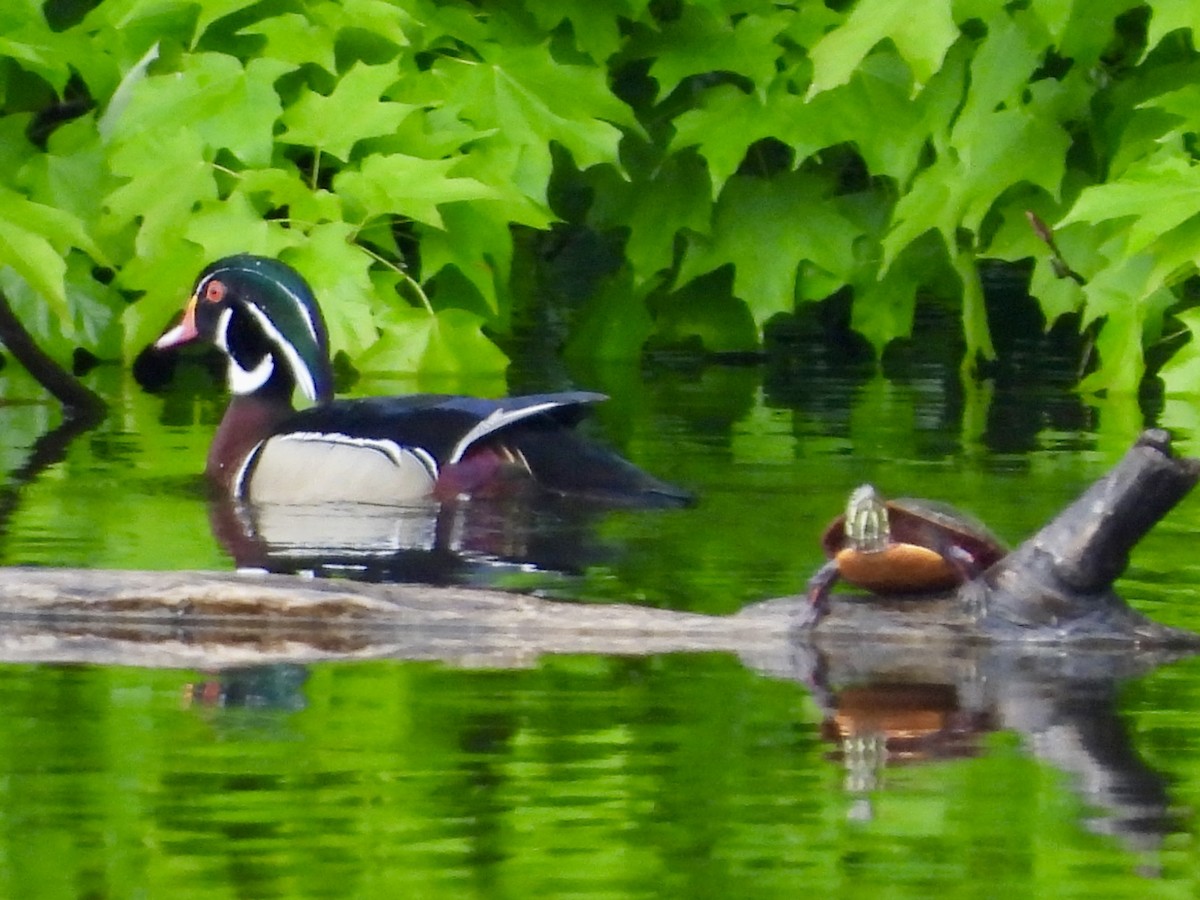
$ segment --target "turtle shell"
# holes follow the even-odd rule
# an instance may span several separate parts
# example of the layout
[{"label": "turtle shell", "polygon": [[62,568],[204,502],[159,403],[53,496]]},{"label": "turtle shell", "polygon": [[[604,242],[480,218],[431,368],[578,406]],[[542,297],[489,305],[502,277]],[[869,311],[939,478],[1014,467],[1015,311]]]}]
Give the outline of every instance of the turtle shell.
[{"label": "turtle shell", "polygon": [[883,550],[868,552],[847,545],[844,516],[839,516],[828,526],[821,539],[826,556],[837,561],[840,576],[850,583],[876,593],[909,593],[947,590],[962,582],[962,570],[946,557],[953,548],[964,552],[971,560],[970,569],[981,572],[1002,558],[1007,552],[1003,543],[975,518],[948,504],[914,498],[899,498],[886,501],[890,540]]}]

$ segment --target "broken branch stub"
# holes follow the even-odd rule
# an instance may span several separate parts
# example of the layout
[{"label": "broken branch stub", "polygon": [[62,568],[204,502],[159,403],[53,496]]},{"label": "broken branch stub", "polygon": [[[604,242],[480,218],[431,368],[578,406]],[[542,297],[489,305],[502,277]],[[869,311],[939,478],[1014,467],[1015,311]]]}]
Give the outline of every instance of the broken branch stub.
[{"label": "broken branch stub", "polygon": [[1012,626],[1050,627],[1054,631],[1078,629],[1099,634],[1106,630],[1161,638],[1176,631],[1151,623],[1132,610],[1112,590],[1113,583],[1126,569],[1131,550],[1159,520],[1189,493],[1200,477],[1200,460],[1176,457],[1171,450],[1169,433],[1159,429],[1146,430],[1118,464],[1040,530],[963,591],[963,597],[979,611],[978,622],[985,629]]}]

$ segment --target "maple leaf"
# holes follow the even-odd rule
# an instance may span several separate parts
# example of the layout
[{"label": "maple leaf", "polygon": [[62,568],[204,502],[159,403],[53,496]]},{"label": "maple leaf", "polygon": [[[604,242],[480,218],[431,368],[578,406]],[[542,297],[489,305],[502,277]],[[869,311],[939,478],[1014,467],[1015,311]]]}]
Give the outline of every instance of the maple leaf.
[{"label": "maple leaf", "polygon": [[31,199],[71,213],[92,229],[98,219],[104,197],[116,185],[103,148],[97,139],[95,120],[88,118],[68,123],[58,128],[50,138],[45,152],[30,157],[21,168],[18,181]]},{"label": "maple leaf", "polygon": [[878,356],[891,341],[911,335],[914,318],[917,292],[926,276],[924,267],[907,263],[913,258],[907,255],[888,269],[881,277],[862,286],[855,292],[851,315],[851,328],[870,342]]},{"label": "maple leaf", "polygon": [[392,134],[416,107],[409,104],[386,100],[382,95],[399,79],[395,65],[368,65],[358,64],[347,70],[328,97],[308,89],[281,115],[285,130],[279,138],[282,142],[313,147],[348,162],[353,147],[359,140]]},{"label": "maple leaf", "polygon": [[732,301],[726,291],[716,288],[715,282],[723,282],[719,275],[697,279],[664,297],[654,299],[654,329],[657,336],[668,342],[683,342],[691,338],[698,338],[706,350],[717,353],[755,350],[760,347],[759,328],[744,301]]},{"label": "maple leaf", "polygon": [[602,229],[625,227],[630,232],[625,247],[625,254],[637,279],[647,279],[673,264],[677,234],[687,229],[700,234],[708,231],[712,211],[711,188],[704,161],[698,154],[688,152],[671,155],[649,175],[626,180],[611,166],[596,167],[587,174],[597,197],[589,213],[589,221]]},{"label": "maple leaf", "polygon": [[368,273],[373,261],[370,255],[352,243],[353,230],[345,223],[328,223],[313,228],[302,243],[283,252],[281,257],[304,275],[320,304],[327,324],[331,346],[334,351],[344,351],[354,358],[378,338],[378,330],[372,310],[374,287]]},{"label": "maple leaf", "polygon": [[469,208],[464,204],[455,204],[442,212],[444,228],[423,228],[421,235],[422,276],[428,280],[447,267],[453,267],[475,287],[491,315],[499,317],[508,311],[500,299],[505,296],[513,253],[512,235],[507,218],[497,204],[481,204],[476,208]]},{"label": "maple leaf", "polygon": [[[374,36],[385,39],[398,47],[409,45],[408,29],[416,26],[412,10],[421,8],[422,4],[412,3],[398,3],[391,0],[338,0],[334,2],[316,5],[315,10],[337,27],[339,37],[345,36],[341,33],[348,28],[361,29]],[[421,9],[422,13],[428,14],[430,9]]]},{"label": "maple leaf", "polygon": [[0,11],[0,59],[11,60],[27,71],[35,73],[61,93],[72,73],[72,59],[87,57],[89,49],[79,36],[54,32],[48,27],[40,4],[29,2],[7,2]]},{"label": "maple leaf", "polygon": [[1114,219],[1129,218],[1126,251],[1139,254],[1160,236],[1196,215],[1200,196],[1200,169],[1191,160],[1173,156],[1166,156],[1129,168],[1119,180],[1085,188],[1059,226],[1065,226],[1075,222],[1098,223]]},{"label": "maple leaf", "polygon": [[760,327],[775,313],[794,311],[797,270],[802,262],[809,261],[821,269],[842,275],[843,281],[853,267],[852,244],[859,230],[829,202],[829,187],[820,180],[799,172],[768,179],[736,176],[729,181],[717,202],[710,239],[692,239],[681,265],[679,284],[729,263],[735,266],[734,294],[747,303]]},{"label": "maple leaf", "polygon": [[201,246],[206,259],[213,260],[239,253],[250,253],[266,256],[278,256],[285,248],[297,245],[306,238],[298,230],[286,228],[279,221],[263,219],[244,194],[235,194],[222,201],[207,203],[188,217],[183,235],[185,239]]},{"label": "maple leaf", "polygon": [[243,9],[248,5],[247,0],[205,0],[199,7],[199,14],[196,25],[191,46],[194,49],[209,27],[215,22],[233,13]]},{"label": "maple leaf", "polygon": [[883,243],[885,267],[907,246],[931,228],[940,231],[949,252],[954,252],[959,227],[977,231],[996,200],[1014,185],[1026,182],[1040,186],[1052,195],[1057,194],[1064,174],[1066,149],[1071,138],[1058,123],[1044,119],[1033,110],[1018,107],[1000,109],[973,117],[973,127],[955,128],[951,147],[930,166],[918,173],[909,191],[898,200],[893,215],[893,224]]},{"label": "maple leaf", "polygon": [[320,188],[314,188],[303,180],[296,169],[271,168],[248,170],[242,173],[230,198],[240,194],[254,199],[262,212],[286,209],[292,222],[312,224],[344,220],[344,205],[340,197],[330,191]]},{"label": "maple leaf", "polygon": [[279,60],[255,59],[243,65],[238,59],[223,53],[198,53],[184,57],[179,72],[147,77],[133,84],[131,98],[115,122],[111,122],[111,141],[115,144],[129,143],[135,145],[154,133],[175,131],[183,123],[204,141],[206,147],[227,149],[248,165],[269,165],[274,144],[273,128],[282,106],[273,84],[279,76],[293,67]]},{"label": "maple leaf", "polygon": [[299,66],[312,63],[330,72],[336,71],[336,54],[334,44],[329,38],[329,30],[327,26],[298,13],[284,13],[243,27],[240,33],[261,35],[267,40],[263,55]]},{"label": "maple leaf", "polygon": [[1176,313],[1174,318],[1191,334],[1191,339],[1169,360],[1163,366],[1159,373],[1168,395],[1188,394],[1193,395],[1200,391],[1200,340],[1196,340],[1200,332],[1200,309],[1192,309]]},{"label": "maple leaf", "polygon": [[750,94],[732,85],[725,84],[706,91],[701,108],[682,113],[676,120],[672,148],[682,149],[694,146],[707,164],[711,178],[713,197],[717,195],[730,177],[738,170],[750,145],[766,137],[777,137],[786,142],[793,133],[793,124],[804,117],[804,104],[801,98],[788,94],[766,100],[757,94]]},{"label": "maple leaf", "polygon": [[388,326],[376,342],[355,361],[364,372],[394,374],[418,372],[451,373],[470,373],[502,370],[508,363],[507,356],[481,332],[484,321],[481,317],[465,310],[450,308],[433,313],[408,306],[396,306],[386,316]]},{"label": "maple leaf", "polygon": [[341,172],[334,180],[334,190],[366,221],[381,215],[402,215],[435,227],[442,227],[442,219],[438,209],[440,204],[468,200],[493,199],[501,196],[498,191],[471,177],[456,177],[450,172],[460,161],[455,159],[430,160],[402,154],[390,154],[385,156],[373,155],[364,160],[360,169]]},{"label": "maple leaf", "polygon": [[643,295],[635,289],[629,271],[625,270],[610,278],[581,311],[572,329],[571,339],[564,349],[564,356],[609,360],[638,360],[645,341],[655,331],[655,324],[650,315]]},{"label": "maple leaf", "polygon": [[217,190],[212,168],[206,160],[201,139],[193,132],[180,125],[173,134],[153,133],[141,140],[126,142],[112,154],[111,163],[114,174],[128,179],[105,198],[100,228],[111,234],[134,223],[139,223],[136,239],[137,255],[152,257],[169,250],[169,244],[180,235],[192,210],[203,201],[217,198]]},{"label": "maple leaf", "polygon": [[779,47],[772,44],[787,28],[795,16],[789,11],[776,10],[765,15],[753,13],[733,19],[720,9],[710,9],[695,5],[685,5],[679,17],[666,26],[657,42],[648,42],[641,50],[654,58],[649,74],[659,83],[661,94],[670,94],[686,77],[713,72],[730,72],[746,76],[756,88],[764,89],[776,78]]},{"label": "maple leaf", "polygon": [[1153,12],[1147,30],[1144,54],[1148,54],[1155,49],[1166,35],[1178,29],[1184,29],[1192,33],[1194,43],[1196,34],[1200,32],[1200,7],[1190,0],[1157,0],[1153,6]]},{"label": "maple leaf", "polygon": [[448,96],[454,98],[446,109],[491,136],[483,140],[489,153],[507,170],[503,176],[527,195],[545,204],[546,189],[554,165],[550,145],[556,141],[568,150],[579,168],[619,161],[620,130],[612,122],[640,132],[631,110],[612,93],[602,72],[594,67],[559,63],[545,46],[488,46],[483,64],[444,59],[436,66]]},{"label": "maple leaf", "polygon": [[935,0],[914,4],[899,4],[889,0],[861,0],[855,4],[844,22],[824,36],[810,51],[813,73],[809,96],[843,85],[849,80],[854,70],[873,48],[886,39],[890,39],[911,68],[916,88],[923,86],[939,68],[946,53],[959,36],[959,30],[953,19],[951,0]]},{"label": "maple leaf", "polygon": [[602,63],[622,48],[622,22],[635,18],[635,12],[629,0],[590,0],[586,3],[565,5],[557,0],[528,0],[524,5],[536,16],[539,23],[546,32],[552,32],[563,20],[571,24],[576,46],[598,63]]}]

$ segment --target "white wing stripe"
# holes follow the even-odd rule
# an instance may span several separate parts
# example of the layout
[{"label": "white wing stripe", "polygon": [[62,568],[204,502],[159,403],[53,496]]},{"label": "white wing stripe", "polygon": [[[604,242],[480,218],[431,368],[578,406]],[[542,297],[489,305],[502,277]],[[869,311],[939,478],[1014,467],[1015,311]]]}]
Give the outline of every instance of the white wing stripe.
[{"label": "white wing stripe", "polygon": [[513,410],[495,410],[475,425],[457,442],[446,463],[455,465],[474,442],[511,424],[563,405],[560,401],[553,400]]}]

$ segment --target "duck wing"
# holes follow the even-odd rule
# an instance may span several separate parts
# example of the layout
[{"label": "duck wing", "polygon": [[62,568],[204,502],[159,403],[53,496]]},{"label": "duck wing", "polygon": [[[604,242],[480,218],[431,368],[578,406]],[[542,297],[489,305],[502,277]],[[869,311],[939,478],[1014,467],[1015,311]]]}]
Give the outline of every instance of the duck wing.
[{"label": "duck wing", "polygon": [[340,400],[306,409],[288,418],[278,432],[304,432],[352,439],[389,441],[403,448],[424,450],[441,466],[456,464],[475,445],[487,438],[513,428],[516,424],[538,421],[556,431],[568,429],[586,415],[590,406],[608,398],[601,393],[574,391],[491,399],[446,395],[424,394]]},{"label": "duck wing", "polygon": [[[341,400],[303,410],[287,420],[278,433],[312,442],[352,447],[362,451],[351,465],[349,454],[340,453],[350,471],[360,469],[358,458],[386,457],[385,468],[409,471],[401,479],[415,495],[447,485],[478,485],[477,471],[488,472],[492,459],[519,459],[537,484],[555,493],[581,495],[616,503],[646,506],[682,506],[692,503],[691,494],[648,474],[614,452],[575,433],[572,429],[594,404],[608,398],[600,393],[574,391],[491,399],[429,394]],[[369,485],[383,485],[383,476],[372,476]]]}]

